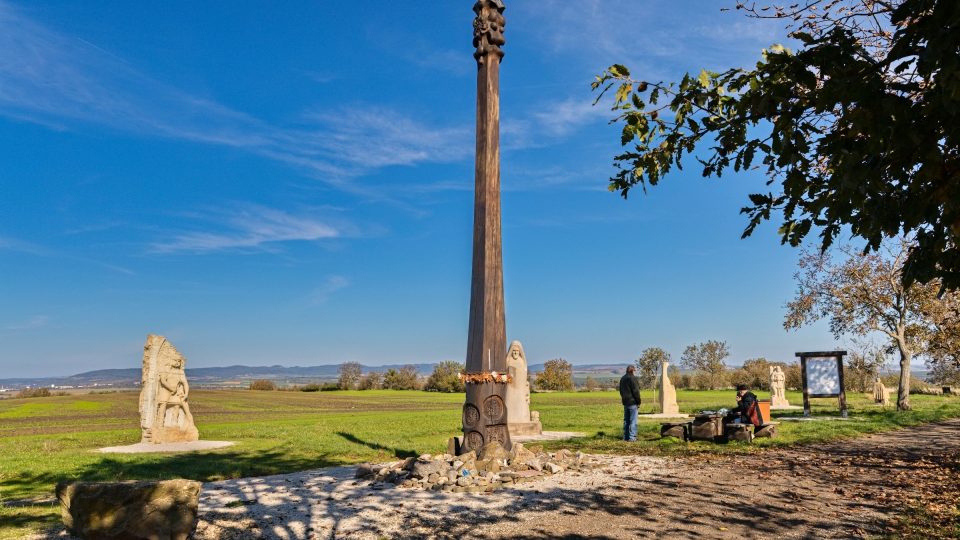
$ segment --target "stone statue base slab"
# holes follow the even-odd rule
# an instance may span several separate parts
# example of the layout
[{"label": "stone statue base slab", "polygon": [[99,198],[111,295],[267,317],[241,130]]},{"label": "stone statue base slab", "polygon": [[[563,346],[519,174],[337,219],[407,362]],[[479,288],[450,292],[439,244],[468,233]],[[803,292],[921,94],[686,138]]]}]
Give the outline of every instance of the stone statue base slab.
[{"label": "stone statue base slab", "polygon": [[155,444],[174,443],[191,442],[200,440],[198,431],[195,427],[191,426],[185,429],[170,427],[153,428],[143,433],[141,442],[144,444]]},{"label": "stone statue base slab", "polygon": [[196,440],[188,442],[164,443],[139,443],[130,445],[113,447],[100,448],[97,452],[104,453],[170,453],[193,452],[217,449],[231,446],[235,444],[234,442],[224,441],[209,441]]},{"label": "stone statue base slab", "polygon": [[802,406],[786,405],[783,405],[779,406],[771,406],[770,409],[773,410],[802,410],[803,408]]},{"label": "stone statue base slab", "polygon": [[586,434],[581,432],[571,432],[545,431],[536,435],[520,435],[512,439],[513,442],[521,442],[525,443],[539,441],[552,441],[565,440],[573,438],[586,436]]},{"label": "stone statue base slab", "polygon": [[538,422],[516,423],[512,423],[508,424],[508,427],[511,437],[518,436],[533,436],[542,434],[543,431],[541,422],[537,421]]}]

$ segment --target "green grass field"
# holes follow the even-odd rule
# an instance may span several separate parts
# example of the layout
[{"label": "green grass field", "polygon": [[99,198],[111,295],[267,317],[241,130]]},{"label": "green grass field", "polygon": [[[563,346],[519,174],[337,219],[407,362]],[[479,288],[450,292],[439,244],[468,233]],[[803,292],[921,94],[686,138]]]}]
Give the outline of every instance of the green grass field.
[{"label": "green grass field", "polygon": [[[389,391],[345,392],[257,392],[242,390],[197,390],[191,393],[191,406],[203,439],[236,441],[235,446],[211,452],[173,455],[155,454],[96,454],[96,448],[139,442],[137,393],[82,395],[0,401],[0,538],[16,538],[45,527],[59,518],[51,498],[55,483],[62,480],[108,480],[182,478],[210,480],[272,474],[365,461],[385,461],[426,452],[443,452],[448,438],[459,430],[462,394]],[[532,408],[540,411],[545,430],[585,432],[586,437],[551,445],[607,453],[670,454],[697,452],[754,452],[770,446],[823,441],[960,416],[960,397],[910,396],[915,410],[902,414],[873,404],[864,395],[849,395],[850,421],[784,422],[778,440],[759,440],[753,445],[736,444],[688,443],[659,438],[659,421],[641,421],[639,439],[635,444],[621,442],[622,409],[616,392],[533,394]],[[684,412],[734,405],[733,391],[679,391],[678,400]],[[814,399],[814,414],[836,415],[837,401]],[[644,391],[641,412],[653,412],[653,393]],[[799,393],[787,393],[792,404],[802,403]]]}]

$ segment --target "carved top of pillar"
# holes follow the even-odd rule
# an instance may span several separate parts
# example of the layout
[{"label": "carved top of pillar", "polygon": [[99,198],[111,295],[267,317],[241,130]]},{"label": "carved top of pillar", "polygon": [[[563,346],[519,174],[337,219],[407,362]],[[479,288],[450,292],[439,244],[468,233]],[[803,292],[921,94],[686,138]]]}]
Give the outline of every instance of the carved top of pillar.
[{"label": "carved top of pillar", "polygon": [[505,19],[503,15],[505,8],[502,0],[478,0],[473,9],[477,15],[473,23],[474,29],[473,45],[477,48],[474,56],[478,63],[484,63],[488,55],[495,54],[499,62],[504,54],[501,48],[505,43],[504,31],[505,27]]}]

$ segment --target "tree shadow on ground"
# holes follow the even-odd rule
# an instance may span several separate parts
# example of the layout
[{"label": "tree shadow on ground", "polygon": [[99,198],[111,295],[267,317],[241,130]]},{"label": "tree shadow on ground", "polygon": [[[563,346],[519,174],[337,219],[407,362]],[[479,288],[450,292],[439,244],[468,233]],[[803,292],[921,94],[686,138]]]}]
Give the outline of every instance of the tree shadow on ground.
[{"label": "tree shadow on ground", "polygon": [[[3,479],[4,505],[8,507],[27,506],[54,501],[54,486],[61,481],[75,481],[108,482],[130,480],[161,480],[182,478],[207,482],[226,479],[270,475],[286,472],[314,469],[347,464],[349,460],[342,456],[326,453],[307,456],[292,455],[281,450],[253,451],[227,451],[174,454],[141,454],[134,458],[130,456],[105,455],[100,459],[66,473],[13,474]],[[33,516],[18,513],[15,517],[18,521],[17,526],[25,527],[44,528],[50,523],[49,515]],[[40,497],[12,499],[36,492],[37,486],[48,486],[48,491]]]},{"label": "tree shadow on ground", "polygon": [[[917,455],[950,457],[960,450],[960,422],[952,421],[870,438],[766,452],[758,456],[707,456],[699,460],[657,461],[653,473],[636,476],[627,469],[611,469],[595,486],[565,487],[540,487],[536,484],[489,494],[459,494],[398,488],[353,480],[352,467],[271,477],[247,478],[204,486],[198,539],[333,538],[358,533],[395,538],[514,538],[518,539],[660,537],[687,539],[780,536],[786,531],[803,538],[884,534],[883,521],[900,510],[892,502],[867,496],[881,488],[888,491],[913,489],[910,471]],[[255,456],[225,452],[195,457],[219,460],[222,469],[257,471],[256,459],[304,470],[339,463],[336,457],[300,459],[268,451]],[[160,464],[111,464],[112,458],[104,458],[105,467],[127,466],[126,476],[171,473],[188,476],[174,467],[188,456],[168,456]],[[97,478],[110,473],[87,470],[79,474]]]},{"label": "tree shadow on ground", "polygon": [[416,450],[409,449],[407,450],[385,446],[378,443],[363,440],[350,433],[340,431],[336,434],[351,442],[368,447],[379,452],[382,452],[400,459],[411,457],[416,457],[420,455]]}]

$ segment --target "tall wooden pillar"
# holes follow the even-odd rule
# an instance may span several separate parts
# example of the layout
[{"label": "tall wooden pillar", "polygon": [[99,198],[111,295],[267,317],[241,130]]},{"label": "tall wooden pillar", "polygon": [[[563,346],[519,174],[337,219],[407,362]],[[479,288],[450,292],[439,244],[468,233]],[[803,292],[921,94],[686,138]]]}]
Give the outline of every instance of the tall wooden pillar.
[{"label": "tall wooden pillar", "polygon": [[463,409],[463,451],[478,450],[486,443],[496,441],[510,448],[505,399],[506,381],[506,339],[504,305],[501,235],[499,112],[499,68],[503,53],[505,20],[503,14],[505,7],[501,0],[478,0],[475,5],[474,35],[475,57],[477,64],[477,111],[473,256],[470,315],[466,365],[466,402]]}]

